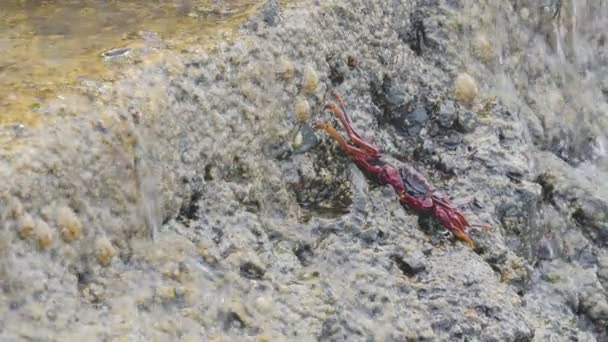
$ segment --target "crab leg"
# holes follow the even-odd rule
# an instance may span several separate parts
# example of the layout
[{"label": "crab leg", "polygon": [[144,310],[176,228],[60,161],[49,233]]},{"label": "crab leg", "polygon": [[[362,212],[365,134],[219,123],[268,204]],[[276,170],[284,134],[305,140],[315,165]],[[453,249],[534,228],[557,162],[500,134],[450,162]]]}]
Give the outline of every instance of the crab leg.
[{"label": "crab leg", "polygon": [[346,142],[345,138],[336,131],[335,127],[327,123],[317,123],[315,126],[316,129],[322,129],[326,131],[332,138],[336,140],[343,149],[352,159],[357,160],[365,160],[371,157],[368,152],[356,147],[351,145]]},{"label": "crab leg", "polygon": [[325,106],[326,109],[329,109],[334,112],[343,126],[348,136],[355,145],[368,152],[373,157],[379,156],[380,152],[379,148],[376,147],[365,141],[353,128],[349,117],[346,112],[344,103],[340,96],[334,93],[333,95],[339,104],[340,108],[338,108],[335,104],[331,103],[327,103]]}]

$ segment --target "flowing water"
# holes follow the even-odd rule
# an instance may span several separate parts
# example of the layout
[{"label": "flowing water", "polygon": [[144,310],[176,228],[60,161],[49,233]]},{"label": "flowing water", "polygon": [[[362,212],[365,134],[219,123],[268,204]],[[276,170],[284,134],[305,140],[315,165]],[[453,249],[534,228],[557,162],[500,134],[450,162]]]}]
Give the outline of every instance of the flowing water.
[{"label": "flowing water", "polygon": [[98,79],[111,80],[116,77],[122,63],[141,63],[162,50],[178,51],[193,46],[205,46],[231,35],[234,28],[248,16],[260,0],[235,0],[225,1],[203,0],[183,0],[161,1],[131,0],[120,1],[110,0],[60,0],[54,1],[32,0],[5,0],[0,5],[0,49],[2,56],[0,63],[0,124],[15,123],[34,125],[41,117],[36,110],[44,101],[74,90],[79,81],[85,79]]}]

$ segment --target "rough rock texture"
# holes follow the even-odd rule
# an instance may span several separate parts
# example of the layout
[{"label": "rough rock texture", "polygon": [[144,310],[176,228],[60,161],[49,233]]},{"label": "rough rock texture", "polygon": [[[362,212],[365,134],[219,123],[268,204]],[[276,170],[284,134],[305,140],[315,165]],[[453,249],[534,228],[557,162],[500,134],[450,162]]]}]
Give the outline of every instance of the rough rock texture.
[{"label": "rough rock texture", "polygon": [[[561,0],[540,5],[535,1],[336,1],[304,2],[278,10],[274,0],[234,44],[220,44],[213,52],[174,56],[159,65],[134,66],[128,78],[111,84],[83,83],[82,107],[49,102],[41,111],[60,117],[48,126],[18,132],[7,126],[2,133],[17,135],[11,149],[1,150],[0,182],[0,336],[2,340],[56,338],[191,340],[367,340],[490,341],[605,340],[608,317],[607,190],[605,183],[606,73],[605,6]],[[478,248],[474,251],[444,235],[437,225],[400,207],[391,190],[371,184],[323,134],[315,138],[309,124],[296,117],[296,103],[306,99],[314,121],[331,119],[321,108],[332,88],[344,97],[355,126],[397,162],[411,163],[453,198],[469,198],[462,207],[472,221],[492,224],[492,232],[471,232]],[[464,71],[477,82],[478,94],[465,107],[454,98],[453,81]],[[61,238],[65,221],[78,228],[77,238]]]}]

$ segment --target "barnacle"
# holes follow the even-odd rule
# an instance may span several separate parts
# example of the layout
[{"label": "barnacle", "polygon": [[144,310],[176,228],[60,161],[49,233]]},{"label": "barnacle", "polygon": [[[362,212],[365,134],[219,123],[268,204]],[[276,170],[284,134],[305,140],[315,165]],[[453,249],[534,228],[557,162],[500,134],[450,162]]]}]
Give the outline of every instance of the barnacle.
[{"label": "barnacle", "polygon": [[56,217],[57,223],[63,237],[64,241],[71,242],[81,237],[82,231],[82,225],[80,221],[72,209],[68,207],[61,207],[57,210]]},{"label": "barnacle", "polygon": [[116,253],[115,249],[107,238],[101,237],[96,240],[95,245],[95,252],[98,263],[102,266],[108,266],[111,262]]},{"label": "barnacle", "polygon": [[295,112],[297,121],[302,123],[303,122],[307,122],[310,117],[310,107],[307,101],[304,97],[300,96],[299,95],[296,99],[295,106]]},{"label": "barnacle", "polygon": [[17,223],[17,232],[18,236],[22,239],[26,239],[32,236],[36,227],[36,223],[32,217],[32,216],[26,213],[21,216]]},{"label": "barnacle", "polygon": [[318,76],[316,72],[312,67],[313,66],[307,65],[309,66],[306,66],[303,72],[302,89],[307,93],[314,93],[319,83],[319,79]]},{"label": "barnacle", "polygon": [[454,96],[460,103],[468,106],[472,104],[472,103],[478,95],[479,92],[477,84],[473,77],[466,73],[461,73],[456,79],[454,83]]},{"label": "barnacle", "polygon": [[49,248],[52,244],[54,239],[54,235],[51,229],[46,222],[42,220],[38,220],[36,224],[35,233],[36,238],[38,245],[41,250],[45,250]]}]

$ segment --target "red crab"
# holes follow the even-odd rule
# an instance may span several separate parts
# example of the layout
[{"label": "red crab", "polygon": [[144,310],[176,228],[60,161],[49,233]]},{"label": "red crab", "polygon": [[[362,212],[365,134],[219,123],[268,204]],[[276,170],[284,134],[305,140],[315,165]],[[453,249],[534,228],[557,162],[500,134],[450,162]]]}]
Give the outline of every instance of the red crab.
[{"label": "red crab", "polygon": [[420,213],[430,213],[449,231],[458,239],[467,243],[471,249],[474,249],[474,244],[467,232],[468,228],[474,226],[488,228],[484,226],[470,224],[459,209],[440,193],[418,172],[410,166],[395,167],[382,160],[382,155],[379,148],[364,140],[353,128],[349,117],[346,112],[343,100],[337,94],[333,94],[340,107],[329,101],[324,107],[335,113],[345,130],[351,142],[350,144],[331,124],[323,122],[315,124],[315,128],[325,130],[332,138],[336,140],[351,159],[357,165],[369,176],[373,178],[382,185],[391,185],[397,194],[402,205]]}]

